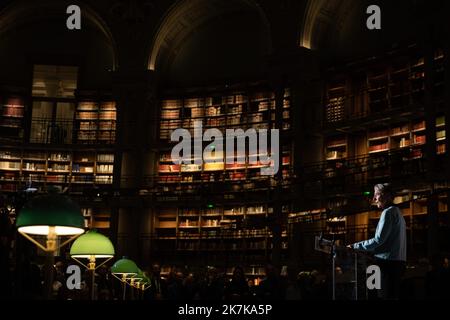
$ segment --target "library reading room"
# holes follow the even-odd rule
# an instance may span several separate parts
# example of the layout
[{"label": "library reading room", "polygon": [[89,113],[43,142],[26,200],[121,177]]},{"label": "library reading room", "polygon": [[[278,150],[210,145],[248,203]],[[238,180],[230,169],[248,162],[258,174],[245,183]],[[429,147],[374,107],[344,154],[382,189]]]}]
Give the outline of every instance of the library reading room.
[{"label": "library reading room", "polygon": [[82,0],[1,0],[0,13],[0,300],[63,300],[248,301],[257,303],[284,300],[415,300],[450,299],[450,221],[449,204],[450,164],[447,119],[450,115],[450,41],[449,2],[441,0],[332,0]]}]

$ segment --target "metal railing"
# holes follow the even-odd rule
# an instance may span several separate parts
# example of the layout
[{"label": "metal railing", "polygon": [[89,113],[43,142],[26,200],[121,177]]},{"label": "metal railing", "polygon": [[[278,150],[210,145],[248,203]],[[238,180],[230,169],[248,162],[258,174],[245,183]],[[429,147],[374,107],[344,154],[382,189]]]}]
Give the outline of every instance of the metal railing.
[{"label": "metal railing", "polygon": [[[81,123],[79,120],[55,120],[44,118],[34,118],[31,122],[31,128],[29,133],[29,137],[25,137],[25,130],[22,128],[14,128],[14,132],[10,130],[0,137],[9,141],[30,143],[63,145],[70,144],[114,144],[116,139],[115,135],[116,131],[116,125],[114,120],[107,121],[101,125],[96,121],[92,121],[86,120]],[[0,128],[4,131],[5,128]]]},{"label": "metal railing", "polygon": [[[380,100],[371,102],[367,101],[371,90],[368,88],[364,88],[351,93],[346,93],[340,96],[335,96],[334,99],[339,98],[332,106],[327,98],[324,107],[324,117],[323,121],[324,127],[331,127],[340,126],[348,122],[359,121],[370,117],[372,122],[374,118],[381,117],[385,115],[401,114],[423,108],[425,88],[408,91],[394,96],[389,94],[384,100],[384,107],[377,109],[376,105]],[[443,94],[433,96],[434,102],[442,106]],[[363,111],[357,111],[364,104],[366,106]],[[386,92],[388,86],[386,84]],[[441,83],[435,84],[440,85]]]}]

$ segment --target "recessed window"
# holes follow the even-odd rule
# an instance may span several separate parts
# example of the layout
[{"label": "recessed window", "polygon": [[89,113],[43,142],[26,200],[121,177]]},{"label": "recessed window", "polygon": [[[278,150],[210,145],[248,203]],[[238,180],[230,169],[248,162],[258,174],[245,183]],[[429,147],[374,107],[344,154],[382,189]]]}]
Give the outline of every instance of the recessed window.
[{"label": "recessed window", "polygon": [[77,83],[78,67],[74,66],[37,65],[36,65],[34,65],[32,93],[33,97],[66,98],[74,98],[74,93],[77,88]]},{"label": "recessed window", "polygon": [[73,124],[75,112],[75,91],[77,88],[78,67],[74,66],[34,65],[32,93],[33,97],[32,122],[31,129],[30,142],[41,143],[47,143],[66,144],[72,142],[72,138]]}]

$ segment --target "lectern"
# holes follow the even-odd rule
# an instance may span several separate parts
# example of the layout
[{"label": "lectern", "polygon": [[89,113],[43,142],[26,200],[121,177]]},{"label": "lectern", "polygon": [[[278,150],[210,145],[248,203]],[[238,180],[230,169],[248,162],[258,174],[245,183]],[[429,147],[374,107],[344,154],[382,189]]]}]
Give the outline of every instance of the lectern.
[{"label": "lectern", "polygon": [[[329,255],[331,259],[332,268],[331,272],[332,278],[332,300],[336,300],[336,263],[337,253],[340,251],[348,251],[349,249],[345,247],[341,246],[336,246],[334,238],[333,240],[325,239],[321,235],[315,237],[315,250],[318,251],[323,252]],[[354,296],[356,301],[358,298],[358,256],[356,251],[352,252],[352,254],[354,257],[354,280],[352,281],[354,284]]]}]

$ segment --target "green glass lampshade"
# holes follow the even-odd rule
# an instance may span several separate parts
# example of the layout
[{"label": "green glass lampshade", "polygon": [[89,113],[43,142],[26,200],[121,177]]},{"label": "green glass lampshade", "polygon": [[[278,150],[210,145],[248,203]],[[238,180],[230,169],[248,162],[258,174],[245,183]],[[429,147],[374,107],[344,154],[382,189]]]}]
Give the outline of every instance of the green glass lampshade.
[{"label": "green glass lampshade", "polygon": [[115,262],[113,266],[111,268],[111,273],[118,275],[134,275],[138,274],[139,270],[139,269],[135,263],[135,262],[125,257]]},{"label": "green glass lampshade", "polygon": [[92,255],[96,258],[109,258],[114,256],[115,252],[113,245],[109,239],[104,235],[99,233],[95,230],[91,230],[77,238],[72,245],[70,251],[70,256],[77,258],[90,258]]},{"label": "green glass lampshade", "polygon": [[68,197],[58,194],[52,193],[47,195],[37,196],[33,198],[24,205],[19,214],[16,223],[18,230],[24,233],[38,235],[49,235],[49,227],[55,227],[55,231],[56,235],[74,235],[84,233],[84,218],[78,205]]},{"label": "green glass lampshade", "polygon": [[135,287],[138,289],[142,289],[143,285],[144,287],[148,285],[148,283],[143,279],[139,278],[137,279],[136,279],[133,285]]},{"label": "green glass lampshade", "polygon": [[135,281],[139,281],[143,279],[145,275],[144,274],[142,270],[138,267],[138,271],[137,274],[133,275],[132,279],[137,280]]},{"label": "green glass lampshade", "polygon": [[144,276],[145,277],[141,280],[140,281],[140,287],[143,291],[144,290],[150,286],[150,279],[148,277]]}]

